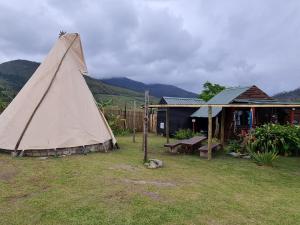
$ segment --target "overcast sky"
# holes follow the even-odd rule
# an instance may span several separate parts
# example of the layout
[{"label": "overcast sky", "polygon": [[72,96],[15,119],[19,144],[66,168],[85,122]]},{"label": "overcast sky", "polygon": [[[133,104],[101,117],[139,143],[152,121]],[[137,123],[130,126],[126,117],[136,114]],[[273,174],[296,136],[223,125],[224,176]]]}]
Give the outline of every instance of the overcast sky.
[{"label": "overcast sky", "polygon": [[30,1],[0,0],[0,62],[16,59],[25,59],[37,61],[42,61],[57,38],[60,30],[80,33],[84,48],[86,61],[91,75],[98,78],[124,76],[147,83],[160,83],[173,84],[191,91],[199,93],[204,82],[209,81],[228,86],[245,86],[255,84],[270,94],[293,89],[300,87],[300,0],[294,0],[156,0],[40,0]]}]

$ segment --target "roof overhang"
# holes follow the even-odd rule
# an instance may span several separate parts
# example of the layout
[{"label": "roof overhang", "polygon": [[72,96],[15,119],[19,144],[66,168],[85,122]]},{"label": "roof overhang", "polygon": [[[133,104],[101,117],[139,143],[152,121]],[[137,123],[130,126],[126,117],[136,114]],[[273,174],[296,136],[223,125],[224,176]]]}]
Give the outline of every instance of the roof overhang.
[{"label": "roof overhang", "polygon": [[183,108],[208,107],[227,108],[270,108],[300,108],[300,103],[283,103],[279,104],[207,104],[189,105],[159,105],[161,104],[153,105],[149,105],[149,108]]}]

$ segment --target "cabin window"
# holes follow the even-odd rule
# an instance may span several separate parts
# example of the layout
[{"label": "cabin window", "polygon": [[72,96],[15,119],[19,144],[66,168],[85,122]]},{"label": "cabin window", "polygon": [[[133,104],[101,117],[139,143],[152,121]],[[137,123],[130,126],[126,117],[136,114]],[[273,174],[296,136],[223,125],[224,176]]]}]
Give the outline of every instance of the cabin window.
[{"label": "cabin window", "polygon": [[165,127],[163,122],[161,122],[160,125],[160,129],[164,129],[164,127]]}]

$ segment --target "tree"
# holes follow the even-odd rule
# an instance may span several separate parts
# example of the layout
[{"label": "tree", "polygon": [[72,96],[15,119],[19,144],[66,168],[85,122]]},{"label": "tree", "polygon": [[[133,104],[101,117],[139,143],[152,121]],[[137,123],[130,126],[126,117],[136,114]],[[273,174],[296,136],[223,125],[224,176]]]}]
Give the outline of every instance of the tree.
[{"label": "tree", "polygon": [[214,84],[207,81],[203,85],[204,90],[200,93],[199,98],[205,101],[207,101],[209,100],[219,93],[225,89],[225,87],[218,84]]}]

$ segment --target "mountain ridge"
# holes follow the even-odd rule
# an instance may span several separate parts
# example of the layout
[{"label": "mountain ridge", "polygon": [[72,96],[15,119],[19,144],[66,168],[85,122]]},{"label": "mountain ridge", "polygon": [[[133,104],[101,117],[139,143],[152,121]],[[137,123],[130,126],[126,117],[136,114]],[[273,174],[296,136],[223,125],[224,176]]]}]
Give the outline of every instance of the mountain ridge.
[{"label": "mountain ridge", "polygon": [[[133,88],[127,88],[120,85],[114,85],[104,82],[100,79],[95,78],[90,76],[84,76],[87,83],[97,102],[101,103],[111,101],[111,104],[117,106],[122,107],[126,105],[130,108],[133,104],[133,100],[137,100],[136,101],[138,105],[142,105],[144,101],[144,90],[148,89],[146,84],[126,78],[126,81],[131,81],[134,87],[138,83],[140,87],[139,89]],[[38,67],[39,67],[40,63],[27,60],[19,59],[6,62],[0,64],[0,102],[9,103],[17,94],[25,84]],[[157,97],[150,93],[150,100],[152,103],[157,102],[161,96]],[[169,90],[168,95],[173,95]],[[162,85],[163,88],[169,85]],[[175,86],[175,92],[177,89]]]},{"label": "mountain ridge", "polygon": [[145,90],[149,90],[151,95],[152,95],[159,98],[165,96],[179,97],[196,98],[198,95],[194,93],[185,90],[176,86],[172,85],[156,83],[150,84],[145,84],[145,83],[133,80],[126,77],[114,77],[116,78],[111,78],[101,79],[103,82],[112,85],[125,88],[136,91],[140,92],[144,92]]},{"label": "mountain ridge", "polygon": [[[115,94],[113,91],[109,93],[112,94],[121,95],[117,92],[121,91],[121,94],[124,94],[124,89],[126,89],[131,93],[128,95],[137,95],[137,91],[139,96],[144,93],[145,90],[150,90],[150,95],[159,98],[163,96],[186,97],[197,97],[196,93],[189,92],[185,90],[172,85],[162,84],[147,84],[124,77],[101,79],[90,76],[86,77],[88,84],[98,82],[104,90],[110,89],[107,87],[112,87],[117,88]],[[12,89],[19,91],[35,71],[39,67],[40,63],[32,61],[20,59],[0,63],[0,85],[4,86],[8,86]],[[104,84],[109,85],[109,86],[102,85]],[[101,90],[97,90],[98,92]]]},{"label": "mountain ridge", "polygon": [[300,101],[300,87],[295,89],[294,90],[282,92],[274,95],[273,97],[277,99],[284,100],[296,101]]},{"label": "mountain ridge", "polygon": [[[41,63],[25,60],[14,60],[0,64],[0,102],[9,103],[17,94],[25,84]],[[84,76],[87,83],[97,102],[102,103],[112,99],[112,104],[118,106],[122,106],[128,103],[129,107],[133,101],[133,100],[137,100],[137,104],[142,104],[144,96],[142,93],[135,92],[130,90],[105,84],[99,80],[88,76]],[[153,101],[157,101],[157,99],[152,99]]]}]

